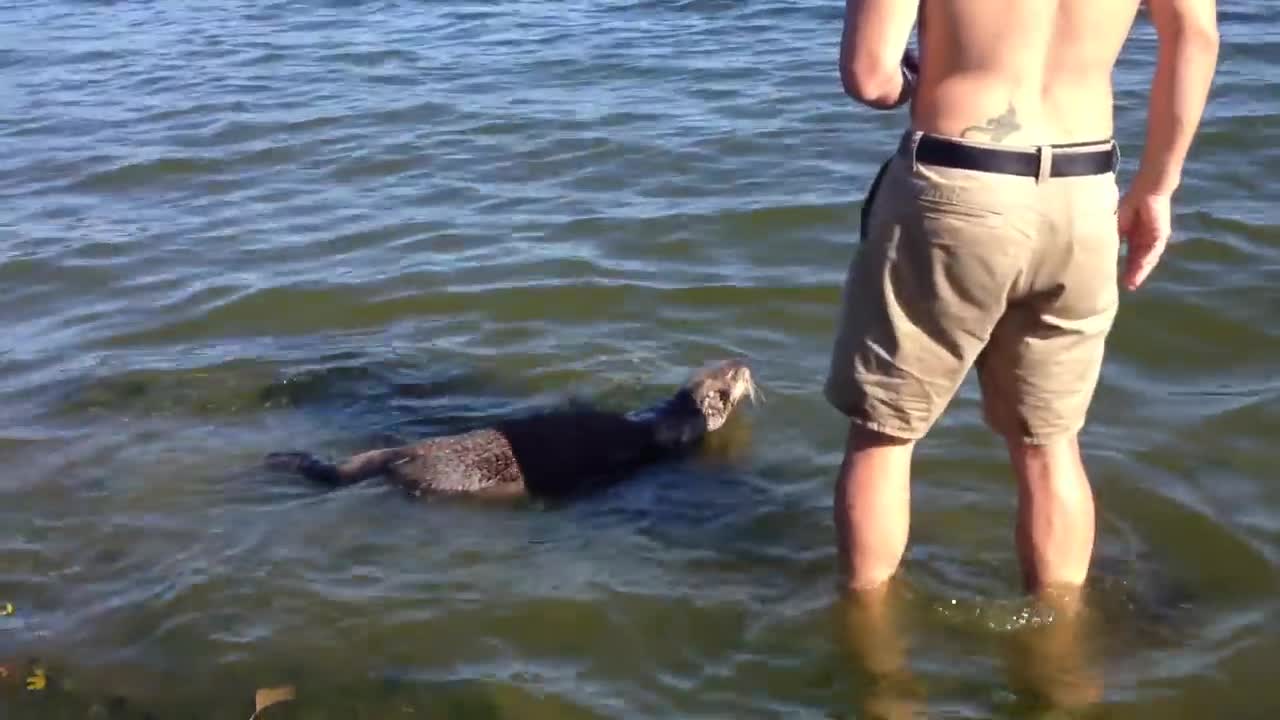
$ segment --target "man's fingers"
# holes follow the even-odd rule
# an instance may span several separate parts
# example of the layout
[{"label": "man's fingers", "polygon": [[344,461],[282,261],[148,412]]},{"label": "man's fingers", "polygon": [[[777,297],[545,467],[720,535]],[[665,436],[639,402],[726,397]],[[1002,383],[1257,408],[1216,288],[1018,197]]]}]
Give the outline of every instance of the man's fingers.
[{"label": "man's fingers", "polygon": [[1131,244],[1127,258],[1124,278],[1126,287],[1130,290],[1135,290],[1144,283],[1158,263],[1163,251],[1165,243],[1161,241],[1135,246]]},{"label": "man's fingers", "polygon": [[1117,212],[1117,227],[1121,238],[1127,249],[1122,282],[1130,290],[1135,290],[1145,282],[1154,270],[1163,254],[1170,234],[1167,199],[1153,198],[1133,198],[1126,196],[1121,199]]},{"label": "man's fingers", "polygon": [[1141,266],[1136,263],[1129,263],[1129,267],[1124,274],[1124,284],[1125,290],[1133,291],[1142,286],[1142,281],[1147,278],[1147,273]]},{"label": "man's fingers", "polygon": [[1150,266],[1137,258],[1131,257],[1127,265],[1126,271],[1124,279],[1126,288],[1131,291],[1136,290],[1145,280],[1150,271]]}]

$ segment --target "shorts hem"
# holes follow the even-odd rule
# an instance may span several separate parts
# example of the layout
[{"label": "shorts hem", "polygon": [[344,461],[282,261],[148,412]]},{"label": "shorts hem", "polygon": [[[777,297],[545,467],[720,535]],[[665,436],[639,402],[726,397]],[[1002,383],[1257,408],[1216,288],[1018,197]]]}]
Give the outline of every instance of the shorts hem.
[{"label": "shorts hem", "polygon": [[853,424],[864,429],[899,440],[914,441],[922,439],[927,433],[929,428],[917,428],[913,429],[903,425],[884,422],[871,417],[866,409],[855,402],[850,402],[839,400],[828,385],[824,395],[829,404]]},{"label": "shorts hem", "polygon": [[1085,423],[1081,422],[1043,431],[1030,433],[1014,430],[1008,430],[988,419],[984,422],[991,430],[1007,441],[1014,441],[1027,446],[1042,447],[1063,439],[1079,435],[1084,427]]},{"label": "shorts hem", "polygon": [[850,423],[864,429],[892,438],[905,441],[917,441],[923,439],[928,430],[918,430],[910,431],[898,426],[892,426],[846,413],[844,413]]}]

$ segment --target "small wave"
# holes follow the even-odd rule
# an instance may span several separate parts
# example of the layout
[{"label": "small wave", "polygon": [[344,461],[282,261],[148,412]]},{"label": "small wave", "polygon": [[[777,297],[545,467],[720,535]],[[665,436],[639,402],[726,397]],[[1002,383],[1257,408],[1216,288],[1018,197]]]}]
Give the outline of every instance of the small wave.
[{"label": "small wave", "polygon": [[125,191],[161,185],[174,179],[191,176],[215,175],[226,167],[226,161],[216,159],[187,156],[171,156],[142,161],[131,162],[108,170],[93,172],[72,183],[69,190],[102,192]]}]

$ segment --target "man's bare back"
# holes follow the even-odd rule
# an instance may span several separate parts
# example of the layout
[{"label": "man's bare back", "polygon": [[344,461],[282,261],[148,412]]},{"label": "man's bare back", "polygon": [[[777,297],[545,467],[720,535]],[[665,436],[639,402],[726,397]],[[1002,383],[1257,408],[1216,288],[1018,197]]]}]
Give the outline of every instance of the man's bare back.
[{"label": "man's bare back", "polygon": [[[913,130],[1025,146],[1093,141],[1111,137],[1113,111],[1110,75],[1135,18],[1140,0],[847,0],[838,71],[846,93],[869,107],[889,110],[910,101]],[[1171,198],[1181,182],[1182,169],[1203,112],[1217,60],[1218,38],[1215,0],[1142,0],[1156,29],[1158,49],[1150,91],[1145,141],[1137,173],[1119,208],[1119,227],[1129,249],[1122,283],[1132,291],[1143,283],[1159,261],[1171,232]],[[921,43],[918,83],[908,82],[903,68],[915,62],[905,50],[912,27],[919,22]]]},{"label": "man's bare back", "polygon": [[922,69],[911,112],[913,128],[937,134],[1025,145],[1099,141],[1112,136],[1112,70],[1135,17],[1139,0],[928,0],[922,3],[918,20]]}]

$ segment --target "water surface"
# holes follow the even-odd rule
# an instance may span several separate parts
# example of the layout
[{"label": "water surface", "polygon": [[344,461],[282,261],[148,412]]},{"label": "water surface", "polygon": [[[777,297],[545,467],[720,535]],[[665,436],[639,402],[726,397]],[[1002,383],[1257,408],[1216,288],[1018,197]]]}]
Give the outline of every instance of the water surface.
[{"label": "water surface", "polygon": [[[0,619],[0,666],[40,658],[51,680],[44,691],[0,678],[0,709],[6,717],[79,717],[114,696],[161,717],[243,718],[258,686],[296,684],[298,717],[851,717],[869,691],[851,658],[837,593],[830,502],[844,428],[819,393],[862,193],[901,128],[902,114],[860,110],[841,94],[836,71],[840,3],[611,0],[603,2],[14,2],[0,10],[0,462],[0,597],[17,611]],[[1280,706],[1276,586],[1280,541],[1274,443],[1280,424],[1280,224],[1270,164],[1280,160],[1274,4],[1252,0],[1222,8],[1222,67],[1177,205],[1177,241],[1150,286],[1125,298],[1085,442],[1100,504],[1094,667],[1105,683],[1100,713],[1113,718],[1274,717]],[[660,398],[694,366],[731,353],[750,357],[768,401],[737,418],[703,454],[571,507],[497,507],[412,500],[375,482],[331,493],[260,470],[262,453],[297,445],[335,455],[386,440],[449,431],[577,393],[622,408]],[[1014,650],[1038,620],[1018,594],[1012,540],[1013,487],[999,446],[982,427],[972,381],[920,451],[902,605],[910,670],[934,717],[1033,717],[1038,710]],[[1115,78],[1126,175],[1139,151],[1155,40],[1145,24],[1134,31]]]}]

